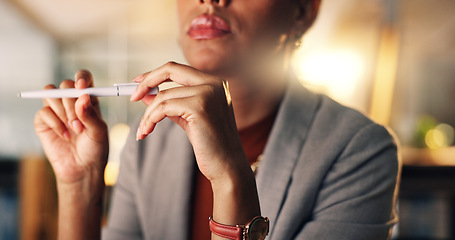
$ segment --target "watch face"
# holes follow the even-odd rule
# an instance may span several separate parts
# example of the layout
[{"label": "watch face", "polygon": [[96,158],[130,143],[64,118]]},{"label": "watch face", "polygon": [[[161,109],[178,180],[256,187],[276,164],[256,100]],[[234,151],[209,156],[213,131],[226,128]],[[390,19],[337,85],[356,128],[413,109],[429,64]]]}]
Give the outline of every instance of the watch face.
[{"label": "watch face", "polygon": [[249,225],[248,230],[248,238],[246,239],[253,240],[263,240],[268,234],[269,226],[269,222],[267,218],[260,217],[256,217]]}]

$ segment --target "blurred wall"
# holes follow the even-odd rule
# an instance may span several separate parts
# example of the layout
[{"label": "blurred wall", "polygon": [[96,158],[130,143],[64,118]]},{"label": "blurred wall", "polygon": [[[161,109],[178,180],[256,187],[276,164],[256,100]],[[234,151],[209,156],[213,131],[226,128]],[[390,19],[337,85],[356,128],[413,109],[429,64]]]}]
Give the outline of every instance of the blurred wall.
[{"label": "blurred wall", "polygon": [[0,157],[5,156],[19,156],[25,153],[39,151],[40,147],[33,131],[33,117],[36,110],[42,103],[39,101],[22,100],[15,96],[19,91],[27,89],[37,89],[42,88],[45,84],[53,81],[55,69],[56,49],[54,40],[47,34],[42,31],[15,8],[10,5],[8,1],[0,0]]},{"label": "blurred wall", "polygon": [[455,93],[455,0],[439,0],[430,2],[426,0],[402,0],[397,2],[397,28],[400,32],[401,42],[400,47],[396,89],[394,97],[394,105],[391,124],[398,133],[405,144],[410,144],[415,133],[419,119],[425,115],[434,117],[436,121],[448,123],[455,127]]}]

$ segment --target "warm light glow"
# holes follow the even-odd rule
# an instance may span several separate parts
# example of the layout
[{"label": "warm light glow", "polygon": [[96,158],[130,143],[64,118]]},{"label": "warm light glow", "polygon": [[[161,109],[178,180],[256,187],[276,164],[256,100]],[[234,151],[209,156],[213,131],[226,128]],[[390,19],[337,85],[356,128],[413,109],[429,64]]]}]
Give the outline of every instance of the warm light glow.
[{"label": "warm light glow", "polygon": [[117,161],[109,161],[106,166],[105,171],[104,180],[105,178],[105,183],[107,186],[111,186],[115,185],[116,182],[118,177],[119,169],[119,162]]},{"label": "warm light glow", "polygon": [[105,181],[106,185],[111,186],[115,185],[118,175],[120,163],[120,153],[125,143],[130,130],[129,126],[125,124],[120,123],[113,126],[109,133],[110,147],[110,151],[109,160],[106,166],[105,171]]},{"label": "warm light glow", "polygon": [[439,124],[439,125],[435,127],[435,128],[428,131],[425,136],[425,142],[428,148],[433,149],[438,149],[450,146],[453,143],[454,139],[454,128],[447,124]]},{"label": "warm light glow", "polygon": [[130,130],[129,126],[126,124],[120,123],[113,126],[109,133],[111,151],[114,150],[121,150],[123,147],[125,143]]},{"label": "warm light glow", "polygon": [[443,132],[446,137],[447,142],[446,146],[449,146],[453,144],[455,135],[455,131],[453,127],[448,124],[444,123],[442,123],[437,126],[436,125],[436,130]]},{"label": "warm light glow", "polygon": [[396,29],[384,28],[382,34],[378,56],[376,71],[373,87],[370,112],[370,117],[377,122],[385,125],[389,124],[391,111],[393,102],[393,96],[395,85],[398,62],[399,46],[399,37]]},{"label": "warm light glow", "polygon": [[338,100],[343,100],[351,97],[359,80],[362,76],[364,71],[364,65],[360,56],[352,51],[344,50],[346,51],[335,50],[331,51],[316,51],[308,53],[303,53],[295,58],[297,71],[300,79],[305,83],[317,88],[322,89],[325,93]]}]

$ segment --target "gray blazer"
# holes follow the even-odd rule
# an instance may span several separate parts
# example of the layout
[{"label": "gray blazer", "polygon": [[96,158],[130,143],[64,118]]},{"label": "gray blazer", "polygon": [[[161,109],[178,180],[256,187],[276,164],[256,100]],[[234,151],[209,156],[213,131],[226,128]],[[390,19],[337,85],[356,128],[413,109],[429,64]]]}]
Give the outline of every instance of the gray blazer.
[{"label": "gray blazer", "polygon": [[[400,168],[396,144],[385,128],[376,124],[358,112],[342,106],[325,96],[312,93],[293,81],[288,89],[281,105],[264,153],[257,177],[256,177],[262,215],[269,217],[271,224],[269,239],[326,239],[347,240],[364,239],[371,240],[388,239],[393,224],[397,222],[395,207],[396,194]],[[147,139],[139,142],[135,141],[134,130],[131,134],[123,152],[119,178],[113,194],[107,228],[103,231],[103,239],[168,239],[175,240],[188,238],[191,209],[191,194],[195,164],[192,148],[184,131],[170,120],[164,120]]]}]

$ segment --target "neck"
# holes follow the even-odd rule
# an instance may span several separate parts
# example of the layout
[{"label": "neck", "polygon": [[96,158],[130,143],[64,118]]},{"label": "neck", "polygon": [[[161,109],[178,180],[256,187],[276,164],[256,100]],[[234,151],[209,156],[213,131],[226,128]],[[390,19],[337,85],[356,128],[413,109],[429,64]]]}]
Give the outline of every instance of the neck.
[{"label": "neck", "polygon": [[260,58],[248,62],[255,64],[246,64],[244,62],[234,70],[229,72],[236,75],[228,75],[220,74],[219,76],[228,81],[237,127],[240,131],[263,119],[276,110],[284,94],[289,78],[289,70],[290,64],[289,62],[292,51],[289,44],[284,44],[271,56],[264,56],[261,61]]},{"label": "neck", "polygon": [[243,129],[259,121],[273,112],[279,105],[284,94],[287,83],[287,75],[283,74],[278,75],[274,74],[266,78],[256,79],[252,80],[251,78],[233,79],[228,79],[232,102],[237,126],[239,130]]}]

